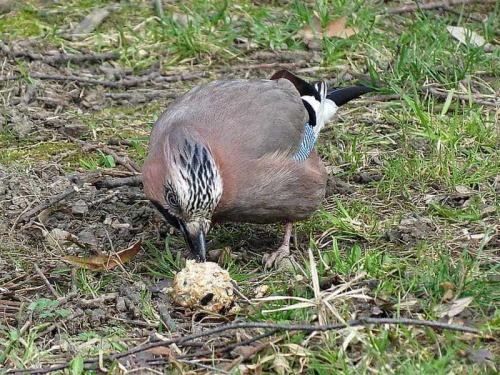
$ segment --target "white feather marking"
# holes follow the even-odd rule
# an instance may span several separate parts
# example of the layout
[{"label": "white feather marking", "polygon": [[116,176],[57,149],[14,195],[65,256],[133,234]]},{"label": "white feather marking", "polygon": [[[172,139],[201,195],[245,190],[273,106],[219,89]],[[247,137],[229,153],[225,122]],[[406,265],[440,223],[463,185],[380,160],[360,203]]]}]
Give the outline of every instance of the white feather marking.
[{"label": "white feather marking", "polygon": [[317,115],[318,113],[321,105],[320,102],[313,96],[302,96],[301,99],[302,99],[311,105],[311,106]]},{"label": "white feather marking", "polygon": [[331,118],[335,115],[338,110],[339,107],[335,104],[335,102],[329,99],[325,99],[324,103],[324,107],[323,118],[325,123],[329,122]]},{"label": "white feather marking", "polygon": [[316,114],[316,124],[314,127],[314,132],[317,137],[324,126],[332,117],[336,112],[338,108],[333,101],[327,99],[327,85],[325,81],[322,81],[315,84],[314,87],[318,91],[320,98],[319,102],[314,96],[302,96],[301,98],[310,104]]}]

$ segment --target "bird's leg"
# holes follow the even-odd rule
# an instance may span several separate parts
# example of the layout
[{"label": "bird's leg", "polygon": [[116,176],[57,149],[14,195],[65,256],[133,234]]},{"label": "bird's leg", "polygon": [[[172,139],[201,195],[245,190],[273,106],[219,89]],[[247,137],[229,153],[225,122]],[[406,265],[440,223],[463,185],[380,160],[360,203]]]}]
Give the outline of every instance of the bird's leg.
[{"label": "bird's leg", "polygon": [[265,254],[263,257],[264,270],[268,270],[274,267],[278,266],[279,262],[283,259],[290,256],[290,240],[292,229],[292,223],[287,221],[285,228],[284,238],[282,243],[280,247],[275,251],[269,254]]}]

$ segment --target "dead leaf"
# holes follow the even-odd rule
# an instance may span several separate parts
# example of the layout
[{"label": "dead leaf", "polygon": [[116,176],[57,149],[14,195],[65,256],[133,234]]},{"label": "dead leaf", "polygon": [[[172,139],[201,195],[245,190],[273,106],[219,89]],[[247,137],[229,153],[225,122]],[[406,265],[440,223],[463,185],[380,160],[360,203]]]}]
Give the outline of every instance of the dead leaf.
[{"label": "dead leaf", "polygon": [[168,348],[163,346],[158,346],[160,347],[149,348],[151,349],[146,350],[146,352],[154,356],[162,356],[160,357],[170,358],[172,355],[172,353],[171,349]]},{"label": "dead leaf", "polygon": [[308,350],[301,346],[297,344],[291,343],[290,343],[282,345],[285,347],[289,350],[291,354],[302,357],[306,357],[311,354],[310,353]]},{"label": "dead leaf", "polygon": [[321,21],[319,17],[315,14],[312,19],[312,28],[308,25],[303,28],[297,32],[296,37],[301,39],[306,44],[309,49],[314,50],[319,50],[322,48],[319,42],[317,36],[321,35]]},{"label": "dead leaf", "polygon": [[265,284],[260,286],[255,290],[255,298],[261,298],[265,295],[269,293],[270,289],[271,289],[269,285]]},{"label": "dead leaf", "polygon": [[444,305],[435,306],[434,310],[439,318],[442,318],[446,316],[453,317],[459,314],[473,301],[473,297],[465,297],[449,303]]},{"label": "dead leaf", "polygon": [[349,37],[358,33],[360,29],[356,27],[346,27],[347,22],[347,18],[343,17],[332,21],[327,25],[324,32],[324,36],[329,38],[334,37],[345,39]]},{"label": "dead leaf", "polygon": [[255,351],[255,347],[251,345],[244,345],[236,348],[232,351],[234,355],[239,356],[241,356],[245,358],[250,358]]},{"label": "dead leaf", "polygon": [[288,373],[290,373],[291,369],[287,360],[284,355],[278,354],[275,358],[273,362],[272,367],[276,372],[277,374],[282,375]]},{"label": "dead leaf", "polygon": [[455,288],[455,287],[454,283],[447,281],[440,283],[440,287],[441,287],[446,290],[454,290]]},{"label": "dead leaf", "polygon": [[486,41],[483,37],[476,33],[472,31],[462,27],[452,26],[447,26],[447,30],[449,31],[451,35],[461,43],[465,44],[469,44],[473,46],[480,47],[484,45]]},{"label": "dead leaf", "polygon": [[456,185],[455,188],[456,192],[460,194],[461,195],[466,196],[470,196],[472,192],[471,191],[469,188],[463,185]]},{"label": "dead leaf", "polygon": [[73,243],[75,244],[79,244],[79,240],[77,236],[69,232],[62,230],[58,228],[55,228],[48,232],[44,230],[43,233],[44,237],[51,246],[58,247]]},{"label": "dead leaf", "polygon": [[454,293],[452,289],[447,289],[443,296],[443,301],[446,302],[450,301],[453,297]]},{"label": "dead leaf", "polygon": [[134,244],[130,247],[115,254],[104,255],[100,255],[92,257],[87,258],[74,256],[66,256],[61,259],[73,265],[92,270],[109,270],[115,267],[120,264],[124,264],[130,261],[139,251],[141,247],[142,241],[140,240]]},{"label": "dead leaf", "polygon": [[42,210],[38,215],[38,220],[43,224],[45,224],[46,221],[49,217],[52,212],[52,209],[50,208],[49,208]]},{"label": "dead leaf", "polygon": [[480,364],[493,363],[493,362],[495,358],[494,354],[488,350],[484,349],[479,349],[475,350],[471,349],[472,350],[467,350],[466,354],[471,363]]}]

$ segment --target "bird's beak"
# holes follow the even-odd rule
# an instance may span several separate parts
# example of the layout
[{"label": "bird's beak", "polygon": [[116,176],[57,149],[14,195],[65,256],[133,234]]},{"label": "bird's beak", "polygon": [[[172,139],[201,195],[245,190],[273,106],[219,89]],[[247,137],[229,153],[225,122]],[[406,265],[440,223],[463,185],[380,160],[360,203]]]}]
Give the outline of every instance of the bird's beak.
[{"label": "bird's beak", "polygon": [[206,258],[205,233],[202,227],[191,228],[181,223],[181,231],[190,250],[192,257],[197,261],[205,262]]}]

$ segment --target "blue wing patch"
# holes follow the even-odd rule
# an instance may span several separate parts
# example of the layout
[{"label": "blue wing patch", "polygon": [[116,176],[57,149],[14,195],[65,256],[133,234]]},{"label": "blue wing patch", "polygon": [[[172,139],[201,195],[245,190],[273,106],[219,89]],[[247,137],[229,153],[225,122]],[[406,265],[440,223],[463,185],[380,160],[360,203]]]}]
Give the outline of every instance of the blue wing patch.
[{"label": "blue wing patch", "polygon": [[293,156],[293,160],[299,163],[304,162],[308,157],[315,146],[316,136],[313,130],[313,127],[306,123],[304,136],[301,143],[299,151]]}]

